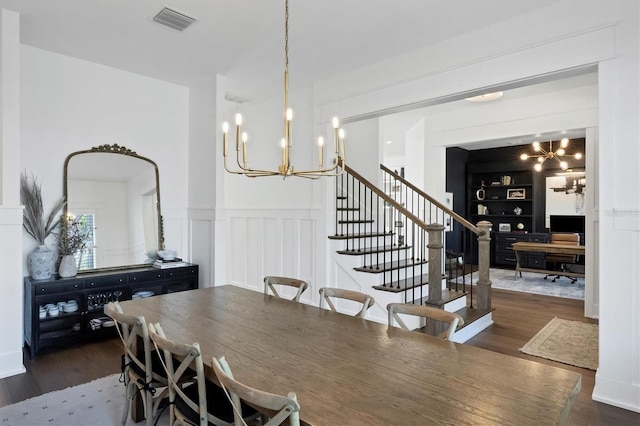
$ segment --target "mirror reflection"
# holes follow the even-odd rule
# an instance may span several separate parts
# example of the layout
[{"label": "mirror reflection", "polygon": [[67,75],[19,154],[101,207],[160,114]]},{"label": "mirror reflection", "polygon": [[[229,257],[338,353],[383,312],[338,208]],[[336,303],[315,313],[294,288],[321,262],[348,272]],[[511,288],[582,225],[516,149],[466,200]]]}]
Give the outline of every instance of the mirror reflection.
[{"label": "mirror reflection", "polygon": [[73,217],[81,215],[91,230],[89,243],[83,252],[76,254],[79,271],[119,267],[142,264],[148,260],[148,253],[162,249],[163,241],[159,192],[159,179],[157,165],[151,160],[141,156],[126,148],[116,145],[106,145],[90,150],[71,153],[65,161],[64,180],[64,194],[67,201],[65,217]]}]

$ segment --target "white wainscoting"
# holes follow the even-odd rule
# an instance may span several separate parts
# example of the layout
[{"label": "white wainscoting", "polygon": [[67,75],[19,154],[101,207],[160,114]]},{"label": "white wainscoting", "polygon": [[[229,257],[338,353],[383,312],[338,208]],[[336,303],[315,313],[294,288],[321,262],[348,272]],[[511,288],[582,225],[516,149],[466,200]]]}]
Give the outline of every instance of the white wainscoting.
[{"label": "white wainscoting", "polygon": [[[290,208],[258,209],[228,209],[226,217],[227,229],[226,254],[227,283],[257,291],[263,291],[263,278],[268,275],[294,277],[310,282],[310,287],[301,298],[303,303],[318,304],[317,290],[325,269],[321,265],[327,238],[321,225],[321,209]],[[285,291],[284,295],[289,297],[289,292]]]}]

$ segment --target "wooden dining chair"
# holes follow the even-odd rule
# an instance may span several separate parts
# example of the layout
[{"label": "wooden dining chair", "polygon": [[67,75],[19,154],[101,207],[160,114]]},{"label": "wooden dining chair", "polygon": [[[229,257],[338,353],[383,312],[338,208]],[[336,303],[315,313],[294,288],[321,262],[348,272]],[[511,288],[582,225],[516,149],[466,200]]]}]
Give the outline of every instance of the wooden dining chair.
[{"label": "wooden dining chair", "polygon": [[122,425],[126,424],[133,396],[138,392],[142,398],[146,424],[151,425],[161,403],[168,395],[166,388],[168,383],[166,374],[156,351],[152,349],[146,321],[142,316],[133,316],[125,314],[118,302],[110,302],[104,306],[104,313],[114,320],[124,347],[123,368],[124,381],[126,388],[125,395],[127,399],[122,418]]},{"label": "wooden dining chair", "polygon": [[[154,345],[163,352],[163,363],[168,379],[168,390],[170,409],[170,426],[179,425],[233,425],[234,419],[234,410],[223,389],[211,382],[205,379],[203,363],[199,343],[185,344],[168,339],[159,323],[149,325],[149,336]],[[247,422],[253,422],[258,418],[259,414],[256,410],[243,404],[242,409],[246,416],[243,420]],[[194,370],[196,374],[185,381],[185,375],[189,376]],[[173,359],[180,360],[173,362],[166,362]]]},{"label": "wooden dining chair", "polygon": [[298,302],[302,294],[310,285],[305,281],[298,279],[286,277],[272,276],[265,276],[264,279],[264,293],[268,294],[270,289],[274,296],[279,298],[281,297],[277,290],[275,286],[285,286],[297,288],[297,293],[291,300]]},{"label": "wooden dining chair", "polygon": [[388,315],[388,324],[391,328],[396,320],[402,329],[410,330],[397,314],[403,314],[421,317],[449,324],[447,330],[437,336],[449,340],[454,336],[457,327],[464,324],[463,318],[457,314],[445,311],[441,309],[423,305],[399,303],[391,303],[387,305]]},{"label": "wooden dining chair", "polygon": [[356,317],[365,318],[368,309],[375,303],[375,299],[371,296],[360,292],[350,290],[328,287],[319,288],[320,297],[320,307],[322,308],[325,301],[330,309],[335,312],[338,312],[335,306],[332,302],[332,299],[342,299],[354,301],[362,304],[361,310],[354,315]]},{"label": "wooden dining chair", "polygon": [[234,407],[235,422],[235,426],[243,426],[243,415],[244,411],[242,407],[241,400],[253,407],[257,407],[268,419],[266,422],[260,423],[264,426],[273,426],[280,425],[288,420],[287,424],[291,426],[300,426],[299,414],[300,408],[295,392],[289,392],[286,397],[281,395],[271,393],[253,388],[236,380],[233,375],[225,357],[219,359],[213,358],[212,362],[212,366],[217,378],[227,393]]}]

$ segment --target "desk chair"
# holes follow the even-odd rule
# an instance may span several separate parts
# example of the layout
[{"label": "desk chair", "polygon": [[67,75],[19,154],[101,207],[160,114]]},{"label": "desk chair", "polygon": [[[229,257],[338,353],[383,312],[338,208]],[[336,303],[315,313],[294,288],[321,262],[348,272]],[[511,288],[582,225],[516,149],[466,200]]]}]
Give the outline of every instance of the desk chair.
[{"label": "desk chair", "polygon": [[297,292],[292,300],[299,302],[300,297],[305,290],[309,287],[309,284],[305,281],[293,278],[273,276],[265,276],[264,279],[264,293],[268,294],[270,289],[274,296],[279,298],[281,297],[274,286],[276,285],[293,287],[297,288]]},{"label": "desk chair", "polygon": [[345,299],[363,304],[361,310],[354,315],[356,317],[365,318],[367,311],[375,302],[374,298],[366,294],[354,291],[336,288],[324,287],[319,289],[320,297],[320,307],[323,308],[323,303],[325,300],[331,311],[338,312],[335,306],[332,302],[331,298]]},{"label": "desk chair", "polygon": [[[167,382],[166,374],[159,360],[157,352],[152,350],[146,322],[143,316],[137,317],[124,314],[119,302],[111,302],[104,306],[104,313],[114,320],[124,346],[123,365],[123,371],[127,402],[124,408],[122,419],[122,425],[126,424],[131,403],[136,391],[140,393],[143,403],[146,422],[148,426],[152,425],[154,417],[162,400],[167,398],[168,393],[160,388],[166,388]],[[141,340],[142,348],[138,346]]]},{"label": "desk chair", "polygon": [[[168,389],[170,408],[170,426],[179,425],[198,425],[202,426],[219,425],[232,426],[234,421],[234,411],[223,389],[205,379],[203,361],[198,343],[188,344],[168,340],[159,323],[149,325],[149,336],[156,347],[164,353],[164,360],[163,364],[168,378]],[[241,409],[248,414],[244,422],[251,422],[258,418],[258,412],[245,405]],[[196,371],[195,377],[185,384],[184,375],[191,371]],[[181,362],[165,362],[175,358]]]},{"label": "desk chair", "polygon": [[449,324],[448,329],[437,336],[444,339],[451,340],[454,335],[458,325],[463,325],[464,321],[462,317],[454,313],[449,312],[436,308],[423,305],[396,303],[391,303],[387,305],[388,315],[388,324],[390,327],[394,325],[394,318],[402,329],[410,330],[397,314],[403,314],[422,317]]},{"label": "desk chair", "polygon": [[[548,277],[553,276],[552,282],[554,282],[562,276],[571,280],[571,283],[575,283],[578,279],[575,277],[569,277],[562,275],[562,271],[568,271],[567,264],[576,264],[578,260],[578,255],[570,254],[563,254],[547,253],[544,260],[548,263],[553,263],[555,267],[553,270],[558,270],[559,274],[549,274],[544,277],[545,281]],[[551,244],[578,245],[580,244],[580,235],[577,233],[552,233],[550,242]]]},{"label": "desk chair", "polygon": [[300,406],[297,401],[295,392],[289,392],[287,397],[267,392],[250,387],[236,380],[235,379],[225,358],[221,357],[220,359],[213,358],[212,366],[216,375],[223,388],[226,392],[234,407],[235,422],[235,426],[243,426],[242,417],[244,412],[241,405],[241,400],[267,413],[268,421],[261,423],[264,426],[271,426],[280,425],[288,420],[287,424],[291,426],[300,426],[299,416]]}]

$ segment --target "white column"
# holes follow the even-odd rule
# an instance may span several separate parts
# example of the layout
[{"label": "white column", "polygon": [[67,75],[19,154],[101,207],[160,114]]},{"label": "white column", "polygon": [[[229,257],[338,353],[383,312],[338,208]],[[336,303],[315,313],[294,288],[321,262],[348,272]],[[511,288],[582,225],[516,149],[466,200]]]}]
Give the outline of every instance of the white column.
[{"label": "white column", "polygon": [[0,9],[0,92],[1,96],[0,119],[0,267],[0,342],[0,378],[6,377],[24,372],[22,351],[23,341],[23,311],[22,232],[22,209],[19,203],[20,93],[20,63],[19,14]]}]

